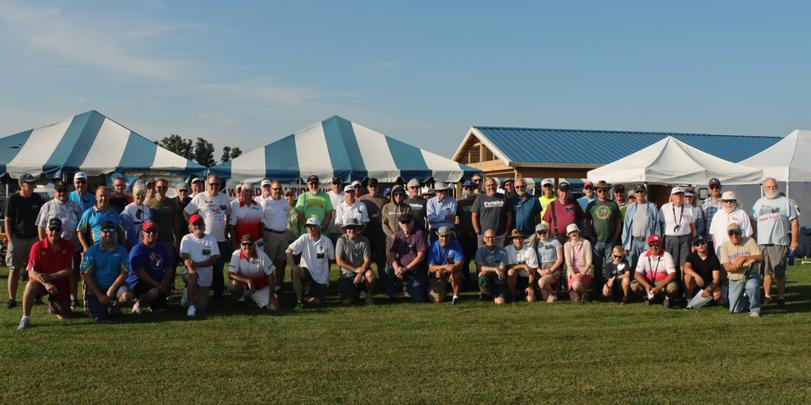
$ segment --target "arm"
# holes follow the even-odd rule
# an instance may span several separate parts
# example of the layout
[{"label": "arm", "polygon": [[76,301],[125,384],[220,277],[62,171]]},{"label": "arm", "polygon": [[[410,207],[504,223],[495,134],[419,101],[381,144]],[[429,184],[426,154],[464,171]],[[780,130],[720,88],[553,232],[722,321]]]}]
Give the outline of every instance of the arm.
[{"label": "arm", "polygon": [[481,232],[478,213],[474,211],[471,215],[471,220],[474,231],[477,235],[481,234]]},{"label": "arm", "polygon": [[134,270],[136,273],[139,279],[143,281],[152,286],[160,288],[161,284],[149,275],[144,268],[139,266]]},{"label": "arm", "polygon": [[557,271],[562,266],[564,259],[564,255],[563,248],[564,247],[560,246],[556,248],[556,260],[552,267],[549,269],[550,273],[553,272]]},{"label": "arm", "polygon": [[426,252],[423,250],[424,251],[419,251],[416,257],[407,265],[406,264],[406,269],[409,271],[413,270],[414,268],[425,260],[426,256]]},{"label": "arm", "polygon": [[328,210],[325,215],[323,224],[327,225],[331,223],[335,215],[335,211],[333,210]]},{"label": "arm", "polygon": [[47,237],[46,232],[46,228],[44,227],[38,226],[37,228],[39,241],[40,240],[43,240]]},{"label": "arm", "polygon": [[791,235],[790,250],[796,250],[799,245],[798,240],[799,226],[799,222],[796,217],[790,221],[791,225]]},{"label": "arm", "polygon": [[651,290],[652,286],[650,282],[638,271],[636,271],[634,276],[635,280],[639,283],[643,285],[643,286],[646,290],[647,291]]},{"label": "arm", "polygon": [[508,234],[510,230],[513,229],[513,215],[512,211],[508,211],[505,216],[506,216],[506,229]]},{"label": "arm", "polygon": [[76,231],[77,237],[82,247],[82,251],[85,252],[89,249],[89,241],[87,241],[84,233],[81,229]]}]

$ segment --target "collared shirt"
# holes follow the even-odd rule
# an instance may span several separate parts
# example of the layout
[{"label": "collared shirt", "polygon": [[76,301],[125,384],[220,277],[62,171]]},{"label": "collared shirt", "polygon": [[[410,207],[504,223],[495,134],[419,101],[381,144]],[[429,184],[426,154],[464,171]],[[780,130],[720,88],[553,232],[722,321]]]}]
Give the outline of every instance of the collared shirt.
[{"label": "collared shirt", "polygon": [[96,199],[94,194],[87,192],[79,196],[75,190],[69,193],[68,199],[76,203],[81,208],[82,212],[86,211],[92,207],[96,204]]},{"label": "collared shirt", "polygon": [[235,240],[241,240],[242,236],[246,234],[250,234],[254,237],[254,241],[259,241],[262,237],[262,224],[263,214],[262,207],[252,199],[245,203],[241,203],[238,198],[230,202],[231,207],[229,219],[229,225],[234,226]]},{"label": "collared shirt", "polygon": [[[109,207],[106,211],[99,211],[97,207],[94,206],[84,212],[77,226],[76,230],[80,232],[87,232],[89,229],[91,233],[91,239],[88,244],[95,244],[101,240],[101,225],[105,222],[110,221],[118,228],[123,229],[122,220],[118,213]],[[114,239],[117,243],[118,234],[114,233]]]},{"label": "collared shirt", "polygon": [[584,196],[579,198],[575,201],[580,205],[581,209],[585,212],[589,204],[590,203],[596,200],[596,196],[594,194],[592,197],[588,197]]},{"label": "collared shirt", "polygon": [[505,249],[499,246],[495,246],[492,250],[485,246],[480,246],[476,252],[475,262],[479,266],[498,267],[502,263],[506,265],[507,261],[507,257]]},{"label": "collared shirt", "polygon": [[[330,200],[332,208],[337,211],[337,207],[344,201],[343,195],[343,191],[336,192],[331,190],[326,193]],[[325,228],[327,233],[337,233],[336,220],[337,222],[337,215],[332,218],[332,223],[328,224]],[[307,215],[305,215],[305,219],[310,217]]]},{"label": "collared shirt", "polygon": [[722,209],[722,201],[720,198],[714,201],[713,201],[712,197],[708,197],[703,203],[702,208],[705,214],[705,219],[706,221],[705,228],[708,235],[712,224],[712,220],[718,210]]},{"label": "collared shirt", "polygon": [[457,206],[456,200],[449,196],[445,196],[443,200],[439,201],[438,197],[433,197],[428,200],[426,209],[427,213],[427,218],[429,222],[429,228],[432,230],[436,230],[443,226],[446,226],[452,229],[454,226],[454,220],[447,220],[446,217],[449,216],[455,217]]},{"label": "collared shirt", "polygon": [[369,222],[369,220],[366,205],[361,202],[356,200],[353,204],[349,205],[346,201],[342,201],[337,207],[335,214],[335,222],[336,227],[343,227],[347,222],[351,218],[357,219],[360,224],[363,225]]},{"label": "collared shirt", "polygon": [[712,224],[709,233],[712,237],[717,256],[721,259],[721,254],[720,249],[723,244],[729,240],[727,228],[730,223],[734,222],[738,224],[741,230],[741,237],[750,237],[753,233],[749,216],[741,209],[736,207],[734,211],[728,213],[723,209],[717,211],[712,220]]},{"label": "collared shirt", "polygon": [[[339,237],[336,244],[336,256],[349,264],[354,268],[361,267],[366,260],[371,260],[371,251],[369,241],[367,238],[361,235],[357,235],[356,239],[352,240],[348,235],[344,234]],[[356,273],[347,268],[341,267],[341,278],[354,277]]]},{"label": "collared shirt", "polygon": [[52,199],[44,204],[40,210],[37,219],[37,226],[47,229],[48,221],[53,218],[59,218],[62,222],[62,230],[61,234],[62,238],[71,242],[76,246],[78,242],[75,231],[82,216],[81,208],[75,202],[68,200],[64,202],[58,199]]},{"label": "collared shirt", "polygon": [[[129,270],[129,264],[127,251],[124,247],[118,244],[114,244],[112,249],[107,250],[102,247],[102,243],[96,243],[87,250],[84,255],[81,267],[81,273],[92,276],[98,287],[103,292],[110,287],[118,276],[122,273],[126,274]],[[110,210],[116,215],[115,210]]]},{"label": "collared shirt", "polygon": [[[204,234],[202,238],[197,238],[194,233],[188,233],[181,239],[179,251],[181,255],[187,254],[192,262],[202,262],[207,260],[214,256],[221,256],[218,243],[214,237],[210,235]],[[194,268],[198,275],[198,285],[204,287],[208,287],[212,285],[212,275],[213,265]],[[183,270],[184,274],[188,271],[184,265]]]},{"label": "collared shirt", "polygon": [[288,202],[285,198],[280,198],[276,201],[271,197],[265,199],[261,202],[262,212],[262,221],[265,228],[278,232],[288,230],[288,222],[291,209]]},{"label": "collared shirt", "polygon": [[[425,235],[421,229],[414,229],[411,233],[407,235],[401,230],[397,231],[393,240],[390,250],[394,259],[402,266],[407,266],[418,256],[419,252],[426,252],[427,246]],[[425,264],[424,261],[417,266],[422,268]]]},{"label": "collared shirt", "polygon": [[650,282],[655,282],[665,279],[670,274],[675,273],[675,265],[672,257],[668,252],[661,250],[662,255],[652,256],[650,254],[650,249],[645,254],[641,255],[637,261],[636,272],[642,275]]},{"label": "collared shirt", "polygon": [[[34,271],[41,273],[53,274],[66,269],[74,269],[74,246],[68,241],[63,239],[59,241],[56,251],[52,250],[52,247],[47,238],[36,242],[33,246],[29,254],[27,271]],[[56,295],[60,298],[69,298],[70,292],[70,278],[64,278],[53,282],[56,286],[58,291]]]},{"label": "collared shirt", "polygon": [[275,267],[269,257],[261,250],[255,250],[255,255],[251,257],[246,257],[239,248],[233,252],[230,259],[228,271],[230,273],[239,275],[258,282],[257,289],[262,288],[267,285],[267,276],[275,272]]},{"label": "collared shirt", "polygon": [[535,229],[541,210],[540,202],[535,197],[525,193],[522,199],[519,195],[514,201],[514,227],[526,235],[530,235],[534,234]]},{"label": "collared shirt", "polygon": [[446,247],[443,248],[438,240],[432,244],[428,257],[428,265],[438,265],[453,264],[464,260],[463,252],[462,248],[456,240],[450,240]]}]

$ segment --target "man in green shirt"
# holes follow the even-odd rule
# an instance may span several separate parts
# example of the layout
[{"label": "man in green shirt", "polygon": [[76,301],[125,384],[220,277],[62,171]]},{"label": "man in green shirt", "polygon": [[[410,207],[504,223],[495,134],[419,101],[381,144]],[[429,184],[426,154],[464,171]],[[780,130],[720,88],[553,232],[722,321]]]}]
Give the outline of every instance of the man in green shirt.
[{"label": "man in green shirt", "polygon": [[588,204],[585,212],[586,224],[586,230],[592,242],[594,271],[594,278],[593,287],[598,288],[602,285],[603,267],[607,258],[610,262],[612,248],[619,239],[622,228],[621,215],[618,205],[613,201],[609,200],[609,191],[608,184],[602,180],[596,183],[595,190],[598,198]]},{"label": "man in green shirt", "polygon": [[555,192],[554,187],[554,182],[552,178],[547,178],[542,180],[541,184],[542,188],[542,195],[538,198],[540,203],[541,208],[540,217],[540,221],[543,222],[543,218],[547,208],[550,204],[558,198]]},{"label": "man in green shirt", "polygon": [[320,224],[331,224],[334,217],[334,207],[332,206],[331,199],[327,193],[319,191],[319,180],[318,176],[312,175],[307,178],[308,191],[300,195],[295,206],[299,224],[304,224],[307,218],[317,217]]}]

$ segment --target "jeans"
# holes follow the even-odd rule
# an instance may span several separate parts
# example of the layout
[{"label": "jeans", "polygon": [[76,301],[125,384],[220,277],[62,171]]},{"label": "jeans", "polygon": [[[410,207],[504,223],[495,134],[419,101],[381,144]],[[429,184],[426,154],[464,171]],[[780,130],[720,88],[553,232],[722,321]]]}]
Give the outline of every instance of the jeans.
[{"label": "jeans", "polygon": [[223,271],[225,263],[230,260],[233,251],[231,243],[227,240],[218,243],[218,248],[220,252],[219,258],[213,267],[212,282],[212,288],[214,297],[222,297],[225,287],[224,282]]},{"label": "jeans", "polygon": [[760,276],[756,270],[749,270],[744,279],[737,281],[729,280],[728,294],[729,300],[729,309],[730,313],[736,313],[748,311],[755,313],[759,313],[761,309],[760,306],[760,288],[761,280]]},{"label": "jeans", "polygon": [[645,253],[648,247],[646,240],[642,240],[632,239],[631,244],[631,248],[629,251],[629,257],[631,269],[635,271],[640,256]]},{"label": "jeans", "polygon": [[593,255],[594,277],[591,288],[596,293],[601,291],[604,280],[603,269],[606,262],[611,261],[612,250],[614,245],[614,241],[598,242],[593,243]]},{"label": "jeans", "polygon": [[413,302],[425,302],[427,298],[428,282],[427,269],[424,267],[419,267],[410,271],[406,271],[402,280],[395,275],[395,271],[393,267],[388,265],[381,276],[381,282],[386,293],[391,298],[395,298],[399,297],[404,282]]}]

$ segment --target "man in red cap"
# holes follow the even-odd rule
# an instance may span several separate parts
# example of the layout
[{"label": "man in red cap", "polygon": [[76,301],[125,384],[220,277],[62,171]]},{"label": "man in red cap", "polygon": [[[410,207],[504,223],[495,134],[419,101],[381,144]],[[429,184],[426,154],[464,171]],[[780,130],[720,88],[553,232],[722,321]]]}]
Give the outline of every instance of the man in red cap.
[{"label": "man in red cap", "polygon": [[208,289],[212,286],[213,268],[220,256],[219,244],[214,237],[205,233],[206,227],[204,219],[198,214],[192,214],[188,220],[192,232],[183,237],[180,244],[180,255],[183,261],[183,277],[186,284],[181,301],[181,306],[188,306],[187,316],[192,317],[196,316],[198,307],[201,311],[205,311],[208,303]]},{"label": "man in red cap", "polygon": [[158,224],[150,219],[143,222],[142,241],[136,244],[130,252],[128,257],[130,269],[126,281],[136,300],[132,308],[133,313],[140,315],[143,307],[150,307],[152,310],[166,308],[166,299],[171,292],[172,282],[174,278],[174,263],[170,248],[164,243],[159,241],[160,233]]},{"label": "man in red cap", "polygon": [[672,256],[661,248],[662,242],[659,236],[655,234],[651,234],[648,239],[648,249],[646,253],[639,258],[636,269],[635,278],[631,285],[631,290],[636,294],[644,297],[645,301],[650,305],[661,296],[665,296],[663,302],[665,307],[669,308],[672,304],[673,299],[677,296],[678,290],[678,286],[676,282],[676,271],[674,262]]}]

